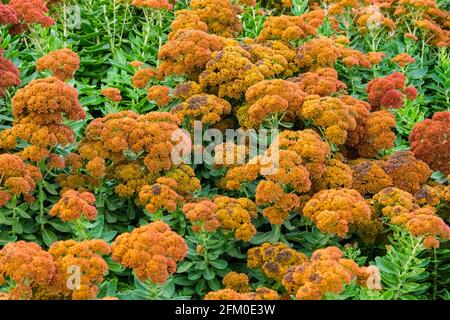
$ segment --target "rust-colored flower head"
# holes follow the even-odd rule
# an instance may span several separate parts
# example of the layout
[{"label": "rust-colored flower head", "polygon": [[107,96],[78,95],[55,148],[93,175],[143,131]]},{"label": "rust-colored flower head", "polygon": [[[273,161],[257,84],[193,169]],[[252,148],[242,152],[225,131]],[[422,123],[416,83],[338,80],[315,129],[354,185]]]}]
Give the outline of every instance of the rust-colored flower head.
[{"label": "rust-colored flower head", "polygon": [[153,68],[150,67],[146,68],[138,69],[135,73],[132,78],[132,83],[135,88],[139,88],[141,89],[146,87],[152,78],[156,77],[157,73],[157,71]]},{"label": "rust-colored flower head", "polygon": [[231,289],[236,291],[242,293],[250,292],[251,289],[249,285],[249,279],[247,275],[245,273],[229,272],[230,273],[226,274],[222,281],[222,282],[225,287],[225,289]]},{"label": "rust-colored flower head", "polygon": [[310,179],[313,181],[320,179],[325,170],[325,160],[330,154],[330,148],[328,144],[324,142],[314,130],[308,129],[301,131],[295,131],[285,130],[278,135],[277,142],[275,145],[279,145],[280,150],[289,150],[298,154],[301,158],[305,167],[306,167],[310,174]]},{"label": "rust-colored flower head", "polygon": [[15,287],[8,293],[9,299],[31,299],[33,296],[33,292],[36,288],[48,286],[50,282],[55,274],[55,264],[50,254],[42,249],[38,244],[31,242],[19,241],[6,244],[0,251],[0,280],[14,281]]},{"label": "rust-colored flower head", "polygon": [[[2,53],[0,50],[0,98],[4,96],[6,90],[13,86],[18,86],[21,82],[20,77],[20,73],[17,67],[8,59],[2,57]],[[0,12],[0,18],[1,16],[1,11]],[[1,6],[0,9],[1,10]]]},{"label": "rust-colored flower head", "polygon": [[154,101],[158,107],[162,108],[168,105],[171,99],[170,95],[170,88],[166,86],[160,85],[154,85],[156,86],[151,86],[147,91],[147,100],[152,101]]},{"label": "rust-colored flower head", "polygon": [[336,234],[340,237],[344,237],[348,233],[353,231],[358,225],[370,220],[371,214],[370,208],[361,195],[356,190],[343,188],[337,190],[333,189],[329,190],[323,190],[315,194],[311,200],[309,200],[303,209],[303,215],[316,224],[319,230],[328,233]]},{"label": "rust-colored flower head", "polygon": [[34,24],[39,24],[43,27],[50,27],[56,22],[46,14],[49,12],[44,0],[12,0],[8,2],[8,6],[14,10],[19,21],[19,23],[12,26],[9,31],[14,34],[23,32],[25,30],[30,26]]},{"label": "rust-colored flower head", "polygon": [[0,3],[0,24],[3,25],[11,25],[18,24],[19,21],[15,10],[10,6],[6,4]]},{"label": "rust-colored flower head", "polygon": [[264,76],[259,67],[252,63],[250,59],[251,57],[250,53],[238,46],[229,46],[218,52],[212,54],[211,59],[206,65],[205,69],[201,74],[199,80],[201,87],[207,92],[215,94],[222,98],[228,97],[234,99],[240,99],[245,92],[254,84],[264,80]]},{"label": "rust-colored flower head", "polygon": [[315,97],[313,98],[309,98],[303,103],[302,112],[302,117],[306,120],[312,120],[313,124],[323,129],[326,139],[338,145],[344,144],[347,138],[347,131],[356,129],[356,122],[355,118],[351,116],[349,108],[342,100],[330,97],[321,98]]},{"label": "rust-colored flower head", "polygon": [[101,94],[105,97],[112,102],[120,102],[122,99],[121,93],[119,89],[115,88],[109,88],[111,87],[103,89],[102,88]]},{"label": "rust-colored flower head", "polygon": [[40,71],[45,70],[49,70],[53,73],[51,74],[63,81],[65,81],[73,78],[75,73],[79,68],[80,64],[80,60],[77,54],[70,49],[64,48],[65,49],[56,50],[49,53],[38,59],[36,63],[36,70]]},{"label": "rust-colored flower head", "polygon": [[181,99],[185,100],[196,94],[200,94],[202,90],[201,86],[197,83],[193,81],[189,81],[187,82],[181,83],[177,85],[173,91],[173,97],[177,99]]},{"label": "rust-colored flower head", "polygon": [[409,64],[412,64],[416,62],[416,60],[408,54],[406,53],[402,53],[400,54],[399,54],[390,60],[392,62],[397,64],[401,67],[403,67]]},{"label": "rust-colored flower head", "polygon": [[241,293],[232,289],[222,289],[217,291],[213,291],[206,294],[204,299],[207,300],[278,300],[281,298],[276,291],[265,287],[260,287],[253,292],[249,292]]},{"label": "rust-colored flower head", "polygon": [[441,217],[435,214],[435,209],[430,207],[425,207],[406,213],[399,214],[391,217],[391,223],[404,226],[413,236],[424,236],[424,246],[428,248],[439,248],[440,244],[438,238],[445,240],[450,239],[450,228]]},{"label": "rust-colored flower head", "polygon": [[291,266],[300,265],[308,261],[307,256],[302,253],[290,248],[283,243],[280,242],[275,244],[265,243],[260,246],[249,249],[247,253],[247,266],[252,269],[259,268],[263,271],[266,276],[277,281],[281,281]]},{"label": "rust-colored flower head", "polygon": [[52,208],[49,213],[50,216],[58,216],[61,220],[66,221],[70,221],[78,219],[85,218],[89,220],[95,220],[97,215],[97,211],[95,207],[95,197],[92,193],[88,192],[80,192],[73,190],[68,190],[62,194],[60,199]]},{"label": "rust-colored flower head", "polygon": [[172,10],[173,6],[168,0],[132,0],[132,5],[140,8],[149,9],[159,10],[163,9]]},{"label": "rust-colored flower head", "polygon": [[240,7],[235,5],[229,0],[192,0],[190,3],[190,7],[194,14],[195,14],[207,25],[209,33],[215,34],[224,37],[233,38],[242,31],[242,26],[238,16],[242,11]]},{"label": "rust-colored flower head", "polygon": [[392,130],[396,125],[395,116],[386,110],[382,110],[370,113],[361,142],[357,147],[360,156],[370,158],[374,157],[382,150],[390,149],[394,146],[395,134]]},{"label": "rust-colored flower head", "polygon": [[40,170],[35,166],[25,163],[19,156],[5,153],[0,155],[0,205],[2,206],[6,204],[12,196],[18,195],[23,195],[31,199],[31,195],[35,188],[36,182],[42,178]]},{"label": "rust-colored flower head", "polygon": [[199,231],[203,229],[209,232],[215,231],[221,225],[215,214],[215,212],[217,207],[212,201],[204,200],[198,203],[189,203],[183,206],[183,212],[193,225],[192,227],[194,231]]},{"label": "rust-colored flower head", "polygon": [[[105,241],[96,239],[79,242],[73,240],[59,241],[52,244],[48,251],[52,256],[55,262],[57,273],[48,287],[43,287],[38,294],[41,298],[54,299],[61,299],[86,300],[95,299],[98,293],[100,285],[108,271],[108,265],[102,257],[111,254],[111,248]],[[75,271],[81,274],[79,287],[69,288],[68,283]]]},{"label": "rust-colored flower head", "polygon": [[354,98],[348,95],[340,96],[339,99],[347,105],[349,111],[349,115],[355,119],[356,123],[356,127],[353,129],[347,130],[347,138],[345,142],[345,146],[354,147],[360,143],[364,137],[366,128],[370,114],[371,107],[367,102]]},{"label": "rust-colored flower head", "polygon": [[294,41],[305,38],[311,35],[315,35],[318,28],[323,23],[325,16],[324,12],[321,10],[316,10],[299,16],[290,16],[286,15],[276,16],[269,16],[266,20],[258,37],[258,40],[262,41],[271,40],[280,40],[285,42]]},{"label": "rust-colored flower head", "polygon": [[407,98],[412,100],[416,98],[417,92],[414,87],[406,87],[406,79],[404,75],[398,71],[392,74],[384,77],[372,79],[367,85],[366,90],[368,97],[368,101],[375,110],[382,108],[392,108],[397,109],[403,106],[405,94]]},{"label": "rust-colored flower head", "polygon": [[450,112],[446,111],[434,113],[432,119],[427,119],[417,124],[413,129],[409,137],[409,140],[411,144],[411,150],[414,154],[415,157],[425,162],[434,170],[438,170],[447,175],[450,174]]},{"label": "rust-colored flower head", "polygon": [[179,10],[175,12],[175,18],[171,24],[171,31],[168,36],[169,41],[173,36],[178,30],[186,29],[193,30],[199,30],[204,32],[208,32],[208,25],[200,19],[200,17],[194,12],[190,10]]},{"label": "rust-colored flower head", "polygon": [[417,20],[414,22],[414,26],[421,30],[424,33],[427,40],[431,44],[435,46],[442,47],[448,47],[450,44],[450,38],[448,34],[448,30],[444,30],[441,26],[434,21],[430,19],[423,19],[421,20]]},{"label": "rust-colored flower head", "polygon": [[226,230],[230,230],[234,232],[235,238],[244,241],[249,241],[256,233],[256,229],[252,223],[252,218],[256,217],[258,212],[255,203],[249,199],[245,198],[237,198],[237,199],[224,196],[220,196],[214,199],[214,203],[216,206],[216,210],[215,214],[220,222],[222,228]]},{"label": "rust-colored flower head", "polygon": [[371,194],[375,194],[385,188],[392,186],[393,182],[391,177],[384,171],[382,167],[378,162],[369,160],[362,159],[360,160],[356,160],[349,164],[353,173],[353,182],[352,184],[353,188],[363,195]]},{"label": "rust-colored flower head", "polygon": [[298,50],[296,60],[300,68],[305,69],[309,71],[313,71],[321,68],[328,67],[332,67],[342,55],[342,48],[339,46],[331,39],[323,37],[319,37],[308,41],[301,45]]},{"label": "rust-colored flower head", "polygon": [[189,125],[193,127],[194,121],[200,121],[204,124],[213,124],[217,123],[221,120],[228,114],[231,112],[231,106],[229,102],[214,95],[202,94],[198,94],[192,96],[182,103],[175,107],[172,111],[179,119],[183,123],[189,123]]},{"label": "rust-colored flower head", "polygon": [[223,39],[215,35],[211,35],[201,30],[196,30],[182,29],[175,32],[170,40],[160,48],[158,55],[160,62],[158,70],[165,76],[173,74],[181,75],[184,74],[188,75],[191,79],[196,80],[199,75],[204,69],[207,62],[211,60],[213,52],[221,50],[225,43]]},{"label": "rust-colored flower head", "polygon": [[139,195],[139,202],[145,206],[146,210],[150,213],[155,213],[159,210],[164,209],[169,212],[173,212],[176,210],[177,206],[182,200],[182,198],[175,190],[178,184],[175,180],[170,178],[161,177],[157,179],[155,184],[151,185],[146,185],[140,190]]},{"label": "rust-colored flower head", "polygon": [[439,186],[422,185],[418,191],[414,194],[415,202],[416,203],[420,206],[427,206],[436,207],[440,204],[441,200],[445,200],[445,189],[440,186]]},{"label": "rust-colored flower head", "polygon": [[342,58],[342,63],[349,68],[358,66],[360,67],[367,68],[371,68],[371,63],[369,57],[361,51],[349,48],[348,49],[347,47],[342,49],[342,53],[341,60]]},{"label": "rust-colored flower head", "polygon": [[352,176],[353,172],[351,168],[346,164],[336,159],[333,159],[325,161],[326,169],[321,179],[317,180],[314,185],[315,190],[337,189],[348,188],[352,188],[353,182],[353,178]]},{"label": "rust-colored flower head", "polygon": [[250,122],[255,126],[261,123],[268,115],[278,113],[284,116],[287,121],[293,121],[300,117],[302,105],[305,98],[305,94],[299,90],[297,85],[293,82],[280,79],[275,79],[273,80],[266,80],[258,82],[247,89],[245,97],[249,105],[248,112]]},{"label": "rust-colored flower head", "polygon": [[328,248],[316,250],[313,254],[310,260],[302,264],[291,267],[283,278],[282,283],[286,290],[290,293],[295,295],[298,300],[319,300],[327,293],[332,293],[339,294],[344,289],[344,285],[348,284],[360,274],[362,270],[353,260],[342,258],[343,254],[341,250],[336,247],[326,247]]},{"label": "rust-colored flower head", "polygon": [[384,170],[392,179],[394,187],[413,193],[419,190],[420,186],[428,180],[432,172],[426,163],[415,158],[412,152],[406,151],[399,151],[380,163]]},{"label": "rust-colored flower head", "polygon": [[300,90],[310,95],[318,95],[322,97],[329,96],[342,91],[344,92],[347,87],[344,83],[338,80],[338,74],[336,70],[332,68],[321,68],[311,72],[307,72],[302,74],[296,78],[289,79],[297,84]]},{"label": "rust-colored flower head", "polygon": [[385,17],[381,11],[380,6],[376,5],[371,5],[367,6],[362,6],[357,12],[357,18],[356,23],[358,26],[361,33],[365,33],[371,31],[377,30],[381,28],[385,28],[389,31],[393,30],[395,26],[393,20],[389,18]]},{"label": "rust-colored flower head", "polygon": [[369,60],[372,65],[376,65],[381,63],[386,56],[387,55],[383,52],[368,52],[367,55]]},{"label": "rust-colored flower head", "polygon": [[133,270],[137,277],[142,281],[149,281],[154,284],[162,284],[166,281],[168,277],[176,271],[176,263],[184,259],[187,253],[187,246],[185,240],[176,233],[172,231],[168,225],[161,221],[157,221],[135,229],[129,233],[123,233],[116,238],[112,245],[112,254],[113,260]]},{"label": "rust-colored flower head", "polygon": [[16,95],[12,98],[12,110],[13,116],[17,119],[22,119],[29,116],[33,123],[41,124],[60,123],[63,115],[69,120],[76,120],[85,119],[86,113],[78,102],[77,91],[72,87],[55,77],[48,77],[50,78],[38,79],[32,81],[24,87],[17,91]]},{"label": "rust-colored flower head", "polygon": [[373,196],[372,201],[375,207],[381,212],[383,216],[392,217],[399,214],[408,213],[420,207],[414,203],[414,197],[409,193],[400,189],[392,187],[389,187],[382,190]]}]

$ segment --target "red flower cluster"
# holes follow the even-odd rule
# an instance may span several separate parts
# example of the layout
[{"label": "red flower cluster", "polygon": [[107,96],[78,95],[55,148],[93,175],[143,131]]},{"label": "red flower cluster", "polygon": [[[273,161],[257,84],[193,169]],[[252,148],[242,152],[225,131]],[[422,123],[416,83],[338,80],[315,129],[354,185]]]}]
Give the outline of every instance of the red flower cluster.
[{"label": "red flower cluster", "polygon": [[417,124],[413,129],[409,137],[409,140],[411,144],[411,150],[417,158],[425,162],[434,170],[440,170],[446,175],[450,174],[450,112],[436,112],[431,119],[427,119]]},{"label": "red flower cluster", "polygon": [[415,99],[417,95],[417,89],[411,86],[406,87],[406,79],[404,75],[398,71],[392,74],[384,77],[372,79],[367,85],[366,90],[368,96],[368,100],[372,107],[377,110],[381,108],[392,108],[397,109],[402,107],[404,102],[404,96],[411,100]]},{"label": "red flower cluster", "polygon": [[187,246],[183,238],[176,233],[170,230],[170,227],[162,221],[158,221],[135,229],[130,233],[125,233],[118,236],[112,245],[113,260],[127,267],[132,268],[138,278],[143,281],[149,281],[154,284],[162,284],[166,281],[168,277],[176,271],[176,262],[183,260],[187,253]]},{"label": "red flower cluster", "polygon": [[[48,9],[44,0],[11,0],[8,5],[9,9],[13,9],[17,18],[17,22],[10,18],[9,24],[12,24],[8,32],[15,34],[20,33],[24,31],[30,26],[34,24],[39,24],[44,27],[48,27],[52,26],[55,22],[54,20],[46,15],[48,13]],[[16,23],[12,23],[13,20]]]},{"label": "red flower cluster", "polygon": [[[12,61],[3,57],[3,52],[0,48],[0,98],[4,96],[6,90],[13,86],[18,86],[21,82],[20,77],[20,73],[18,69]],[[2,9],[2,5],[0,2],[0,11]],[[0,20],[1,18],[1,11],[0,12]]]}]

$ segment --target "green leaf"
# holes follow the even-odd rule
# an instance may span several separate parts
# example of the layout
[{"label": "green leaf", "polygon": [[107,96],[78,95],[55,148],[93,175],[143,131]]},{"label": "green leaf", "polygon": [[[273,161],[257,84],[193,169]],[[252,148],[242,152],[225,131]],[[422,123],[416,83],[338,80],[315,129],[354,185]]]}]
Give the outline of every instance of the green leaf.
[{"label": "green leaf", "polygon": [[216,269],[217,269],[221,270],[226,268],[228,265],[228,264],[225,260],[219,259],[211,261],[210,260],[209,264]]},{"label": "green leaf", "polygon": [[179,273],[183,273],[189,270],[192,266],[192,262],[185,262],[181,263],[177,268],[177,271],[175,272]]},{"label": "green leaf", "polygon": [[57,241],[57,237],[56,236],[52,231],[42,228],[41,230],[42,238],[45,244],[49,247],[55,242]]},{"label": "green leaf", "polygon": [[202,274],[203,274],[204,279],[208,280],[212,280],[215,276],[215,273],[213,269],[212,268],[208,268],[204,270]]}]

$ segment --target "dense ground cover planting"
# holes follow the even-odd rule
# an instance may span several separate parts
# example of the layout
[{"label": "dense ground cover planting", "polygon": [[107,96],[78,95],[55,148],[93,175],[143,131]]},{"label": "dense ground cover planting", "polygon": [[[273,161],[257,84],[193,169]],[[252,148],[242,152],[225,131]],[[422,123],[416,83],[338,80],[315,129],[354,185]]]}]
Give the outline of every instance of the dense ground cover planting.
[{"label": "dense ground cover planting", "polygon": [[[0,299],[450,299],[450,9],[447,1],[413,0],[249,0],[0,0]],[[226,133],[245,133],[244,139],[225,140]],[[255,155],[253,141],[262,146]]]}]

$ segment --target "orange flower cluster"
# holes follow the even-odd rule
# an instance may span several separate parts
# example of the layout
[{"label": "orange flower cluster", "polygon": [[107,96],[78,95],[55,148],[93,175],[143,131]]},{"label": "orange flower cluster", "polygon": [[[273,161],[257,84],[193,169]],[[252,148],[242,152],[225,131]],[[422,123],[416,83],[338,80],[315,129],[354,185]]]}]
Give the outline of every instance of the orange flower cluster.
[{"label": "orange flower cluster", "polygon": [[176,271],[176,262],[183,260],[187,253],[187,246],[184,239],[170,229],[168,225],[161,221],[157,221],[135,229],[130,233],[124,233],[118,236],[112,245],[112,259],[126,267],[132,268],[137,277],[142,281],[149,281],[154,284],[162,284],[166,281],[168,277]]},{"label": "orange flower cluster", "polygon": [[427,185],[422,185],[418,191],[414,194],[415,202],[420,206],[427,206],[436,207],[440,204],[441,200],[445,200],[445,187],[442,191],[440,187],[435,187]]},{"label": "orange flower cluster", "polygon": [[280,75],[285,76],[292,76],[299,69],[295,63],[295,59],[296,53],[295,48],[287,43],[280,41],[267,41],[263,43],[252,39],[245,39],[243,44],[240,46],[251,54],[250,60],[259,67],[259,69],[267,79],[273,78]]},{"label": "orange flower cluster", "polygon": [[330,154],[330,146],[322,140],[318,133],[311,129],[300,131],[293,131],[285,130],[278,135],[277,143],[279,146],[280,150],[289,150],[295,152],[301,157],[303,164],[309,172],[312,181],[316,181],[321,178],[321,177],[325,171],[325,161]]},{"label": "orange flower cluster", "polygon": [[242,26],[238,16],[242,11],[240,7],[233,5],[230,0],[192,0],[190,3],[190,7],[193,11],[207,26],[210,33],[225,37],[233,38],[242,31]]},{"label": "orange flower cluster", "polygon": [[257,206],[268,206],[263,211],[263,215],[268,219],[271,224],[283,224],[284,220],[288,217],[289,213],[300,205],[298,196],[292,193],[285,193],[280,185],[271,181],[263,180],[258,185],[255,192],[256,202]]},{"label": "orange flower cluster", "polygon": [[[72,299],[76,300],[85,299],[95,299],[99,290],[98,286],[103,280],[103,276],[108,272],[108,266],[102,256],[110,254],[111,250],[108,244],[102,240],[91,240],[80,242],[72,240],[54,242],[47,253],[34,243],[21,241],[8,244],[0,250],[0,283],[6,279],[10,279],[16,281],[16,286],[7,294],[7,298],[12,299]],[[80,287],[69,288],[68,281],[73,272],[80,272]]]},{"label": "orange flower cluster", "polygon": [[340,145],[344,144],[347,138],[347,131],[356,129],[356,120],[350,114],[348,106],[341,100],[337,98],[329,97],[320,98],[318,97],[309,97],[304,103],[302,109],[302,117],[307,120],[312,120],[313,124],[324,130],[324,134],[327,139],[336,145]]},{"label": "orange flower cluster", "polygon": [[390,60],[392,62],[397,64],[401,67],[403,67],[409,64],[415,63],[416,61],[415,59],[408,54],[406,53],[402,53],[400,54],[399,54]]},{"label": "orange flower cluster", "polygon": [[404,94],[409,100],[414,100],[417,96],[417,89],[411,86],[406,88],[406,78],[401,72],[396,72],[384,77],[372,79],[367,85],[366,90],[368,96],[368,100],[372,107],[377,110],[381,108],[392,108],[397,109],[402,107],[404,102]]},{"label": "orange flower cluster", "polygon": [[0,251],[0,286],[6,281],[14,280],[15,286],[11,291],[6,293],[6,298],[12,300],[21,299],[31,299],[35,290],[39,287],[43,287],[48,286],[55,274],[56,270],[52,256],[41,248],[38,244],[31,242],[19,241],[6,244]]},{"label": "orange flower cluster", "polygon": [[203,89],[207,91],[215,94],[222,98],[227,97],[233,99],[240,99],[249,87],[261,81],[265,78],[259,67],[251,62],[251,54],[247,51],[238,46],[229,46],[220,51],[213,53],[210,61],[206,64],[206,68],[201,74],[199,80]]},{"label": "orange flower cluster", "polygon": [[24,161],[18,156],[11,154],[3,153],[5,154],[0,154],[0,207],[4,206],[9,201],[12,196],[23,195],[26,201],[34,201],[32,194],[35,188],[36,184],[42,177],[40,170],[36,167],[32,165],[24,163]]},{"label": "orange flower cluster", "polygon": [[426,208],[421,208],[408,213],[399,214],[391,218],[391,223],[404,226],[413,236],[424,236],[424,246],[427,248],[439,248],[440,244],[438,238],[442,240],[446,240],[450,239],[450,226],[448,226],[442,218],[435,214],[435,209],[430,207],[424,207]]},{"label": "orange flower cluster", "polygon": [[4,11],[8,11],[11,16],[11,11],[10,9],[14,10],[16,19],[10,17],[8,23],[8,24],[12,24],[9,29],[9,32],[13,34],[18,34],[28,29],[28,27],[34,24],[39,24],[43,27],[48,27],[52,26],[55,22],[53,19],[47,16],[48,9],[44,0],[11,0],[7,5],[8,9]]},{"label": "orange flower cluster", "polygon": [[77,54],[69,49],[66,48],[62,49],[53,51],[46,55],[38,59],[36,63],[36,70],[40,71],[45,70],[49,70],[53,73],[51,74],[63,81],[65,81],[73,78],[75,73],[79,68],[80,64],[80,60]]},{"label": "orange flower cluster", "polygon": [[427,119],[417,124],[413,129],[409,137],[409,140],[411,144],[411,150],[414,154],[414,156],[428,164],[433,170],[438,170],[449,176],[450,172],[450,150],[449,146],[450,128],[450,112],[446,111],[435,113],[431,119]]},{"label": "orange flower cluster", "polygon": [[159,50],[158,57],[160,61],[159,70],[165,76],[173,74],[181,75],[186,73],[191,79],[196,80],[199,75],[204,69],[206,65],[212,58],[213,52],[221,50],[226,42],[219,36],[207,34],[206,32],[199,30],[182,29],[175,32],[169,41],[164,44]]},{"label": "orange flower cluster", "polygon": [[[365,280],[367,286],[368,280],[373,278],[377,275],[379,280],[379,271],[374,267],[360,268],[357,263],[350,259],[343,258],[343,253],[338,247],[328,247],[323,249],[319,249],[314,252],[310,260],[302,264],[291,267],[283,278],[282,283],[288,292],[295,295],[298,300],[320,300],[327,293],[339,294],[344,289],[344,285],[349,283],[355,279]],[[372,289],[382,289],[378,283],[377,286],[372,286]]]},{"label": "orange flower cluster", "polygon": [[249,279],[247,275],[245,273],[229,272],[230,273],[226,274],[222,281],[222,282],[225,287],[225,289],[230,289],[242,293],[250,292],[251,290],[250,286],[249,285]]},{"label": "orange flower cluster", "polygon": [[48,156],[51,148],[57,145],[66,145],[74,142],[74,133],[71,127],[63,124],[63,116],[70,120],[76,120],[85,119],[86,113],[78,102],[77,91],[72,87],[55,77],[34,80],[18,91],[12,100],[12,111],[15,121],[12,128],[5,130],[0,133],[0,148],[9,149],[15,149],[20,138],[30,144],[22,150],[21,155],[23,158],[38,161]]},{"label": "orange flower cluster", "polygon": [[297,85],[292,82],[280,79],[279,79],[261,81],[249,87],[245,93],[245,97],[249,105],[248,114],[250,122],[255,126],[259,125],[266,118],[271,114],[277,113],[286,114],[287,121],[296,119],[300,117],[301,108],[305,98],[305,94],[299,90]]},{"label": "orange flower cluster", "polygon": [[296,82],[300,90],[310,95],[318,95],[322,97],[330,96],[336,93],[344,92],[347,87],[344,83],[338,80],[338,74],[336,70],[332,68],[321,68],[311,72],[307,72],[302,74],[296,78],[291,79],[291,81]]},{"label": "orange flower cluster", "polygon": [[154,101],[158,107],[162,108],[168,105],[171,99],[170,95],[170,88],[166,86],[160,85],[154,85],[156,86],[151,86],[147,91],[147,99],[150,101]]},{"label": "orange flower cluster", "polygon": [[102,95],[112,102],[120,102],[122,99],[121,93],[119,89],[115,88],[106,88],[101,91],[101,93]]},{"label": "orange flower cluster", "polygon": [[115,164],[125,164],[131,161],[142,161],[146,168],[151,173],[157,173],[163,170],[169,170],[172,166],[171,155],[171,151],[175,143],[171,140],[173,132],[178,129],[179,121],[174,115],[164,112],[152,112],[142,115],[138,115],[131,111],[124,111],[109,114],[104,117],[94,119],[86,128],[85,136],[79,146],[79,153],[83,159],[90,161],[98,157],[111,161]]},{"label": "orange flower cluster", "polygon": [[152,78],[156,77],[158,72],[154,69],[149,67],[147,68],[138,69],[135,73],[132,78],[132,83],[135,88],[137,88],[141,89],[146,87]]},{"label": "orange flower cluster", "polygon": [[275,244],[265,243],[260,246],[249,249],[247,253],[247,265],[250,269],[260,268],[268,278],[281,282],[283,278],[288,271],[290,267],[303,264],[308,261],[307,256],[302,253],[290,248],[283,243],[280,242]]},{"label": "orange flower cluster", "polygon": [[168,36],[168,40],[172,39],[176,32],[183,29],[192,30],[199,30],[204,32],[208,32],[208,25],[200,19],[198,15],[192,11],[188,10],[179,10],[175,12],[175,17],[171,24],[171,31]]},{"label": "orange flower cluster", "polygon": [[372,65],[368,56],[368,55],[365,54],[358,50],[353,49],[349,48],[343,48],[342,51],[342,63],[349,68],[358,66],[360,67],[367,68],[371,68]]},{"label": "orange flower cluster", "polygon": [[[21,82],[20,77],[20,73],[18,69],[12,61],[3,57],[3,52],[0,48],[0,98],[4,96],[6,90],[13,86],[18,86]],[[2,4],[0,4],[0,20],[2,14],[1,9],[2,11]]]},{"label": "orange flower cluster", "polygon": [[304,69],[308,71],[314,71],[326,67],[332,67],[342,55],[342,48],[335,43],[332,39],[324,37],[318,37],[320,38],[315,38],[306,42],[299,47],[297,53],[296,60],[300,68]]},{"label": "orange flower cluster", "polygon": [[428,180],[432,172],[426,163],[415,158],[412,152],[406,151],[398,151],[382,162],[382,168],[392,179],[394,187],[413,193],[419,190],[420,186],[421,185]]},{"label": "orange flower cluster", "polygon": [[190,97],[185,101],[177,106],[172,111],[179,119],[181,123],[189,123],[192,128],[194,121],[200,121],[204,124],[214,124],[218,122],[231,112],[231,106],[229,102],[214,95],[202,94],[197,94]]},{"label": "orange flower cluster", "polygon": [[439,248],[439,243],[438,238],[445,240],[450,239],[450,228],[441,217],[436,214],[436,209],[432,207],[428,206],[421,208],[415,203],[416,199],[409,193],[396,188],[385,188],[373,197],[373,204],[382,215],[388,217],[391,223],[405,227],[413,236],[424,236],[424,246],[428,248]]},{"label": "orange flower cluster", "polygon": [[201,86],[197,83],[193,81],[189,81],[187,82],[181,83],[177,85],[173,91],[173,96],[178,99],[187,99],[192,96],[196,94],[200,94],[202,90]]},{"label": "orange flower cluster", "polygon": [[300,16],[289,16],[285,15],[277,16],[269,16],[265,22],[257,39],[262,41],[271,40],[279,40],[287,42],[306,38],[311,35],[315,35],[317,30],[322,24],[325,18],[325,13],[321,10],[316,10],[304,14]]},{"label": "orange flower cluster", "polygon": [[208,200],[203,200],[198,203],[189,203],[183,206],[182,211],[191,222],[193,224],[192,228],[194,232],[198,232],[203,229],[206,231],[210,232],[214,231],[220,227],[220,223],[216,216],[215,212],[217,207],[214,203]]},{"label": "orange flower cluster", "polygon": [[251,219],[257,217],[257,207],[254,202],[246,198],[239,198],[237,199],[224,196],[219,196],[214,199],[214,204],[217,206],[215,214],[220,223],[222,229],[233,231],[235,238],[244,241],[249,241],[256,233],[256,229],[252,223]]},{"label": "orange flower cluster", "polygon": [[148,9],[154,9],[159,10],[163,9],[172,10],[173,6],[168,0],[133,0],[131,5],[138,7]]},{"label": "orange flower cluster", "polygon": [[244,164],[248,151],[246,146],[241,144],[237,145],[230,142],[225,143],[217,144],[214,149],[214,165],[220,167],[233,167],[237,164]]},{"label": "orange flower cluster", "polygon": [[324,173],[320,180],[316,181],[314,186],[316,190],[336,189],[347,188],[352,188],[353,182],[353,172],[351,168],[346,164],[336,159],[332,159],[325,162],[326,168]]},{"label": "orange flower cluster", "polygon": [[370,112],[371,108],[369,104],[365,101],[359,100],[348,95],[340,96],[339,99],[345,103],[349,109],[349,113],[356,121],[356,127],[352,130],[347,130],[347,139],[345,145],[349,147],[354,147],[359,144],[362,140],[365,134],[367,124],[370,116]]},{"label": "orange flower cluster", "polygon": [[170,178],[161,177],[157,179],[155,184],[151,185],[144,185],[139,193],[139,203],[145,205],[146,210],[150,213],[155,213],[159,210],[164,209],[171,213],[175,211],[177,207],[178,203],[182,202],[182,197],[173,189],[177,188],[178,184],[175,180]]},{"label": "orange flower cluster", "polygon": [[323,190],[317,193],[308,201],[303,209],[303,214],[315,224],[319,230],[327,233],[336,234],[340,237],[345,237],[346,234],[358,228],[358,226],[370,220],[371,214],[370,208],[361,195],[356,190],[344,188],[336,190],[335,189]]},{"label": "orange flower cluster", "polygon": [[352,188],[356,190],[363,195],[371,194],[375,194],[385,188],[392,186],[393,182],[391,177],[386,173],[377,161],[373,161],[361,159],[350,163],[351,168],[353,173],[353,177]]},{"label": "orange flower cluster", "polygon": [[395,134],[392,130],[396,125],[395,116],[386,110],[380,110],[369,114],[369,116],[365,127],[365,131],[360,143],[357,148],[360,157],[374,158],[381,150],[389,149],[394,146]]},{"label": "orange flower cluster", "polygon": [[232,289],[224,289],[207,293],[204,298],[204,300],[278,300],[281,298],[276,291],[265,287],[260,287],[253,292],[249,292],[241,293]]},{"label": "orange flower cluster", "polygon": [[87,218],[89,220],[95,220],[97,215],[97,211],[94,205],[96,200],[94,195],[89,192],[80,192],[73,190],[68,190],[63,193],[60,199],[52,208],[49,213],[50,216],[57,216],[63,221],[70,221],[83,218]]}]

